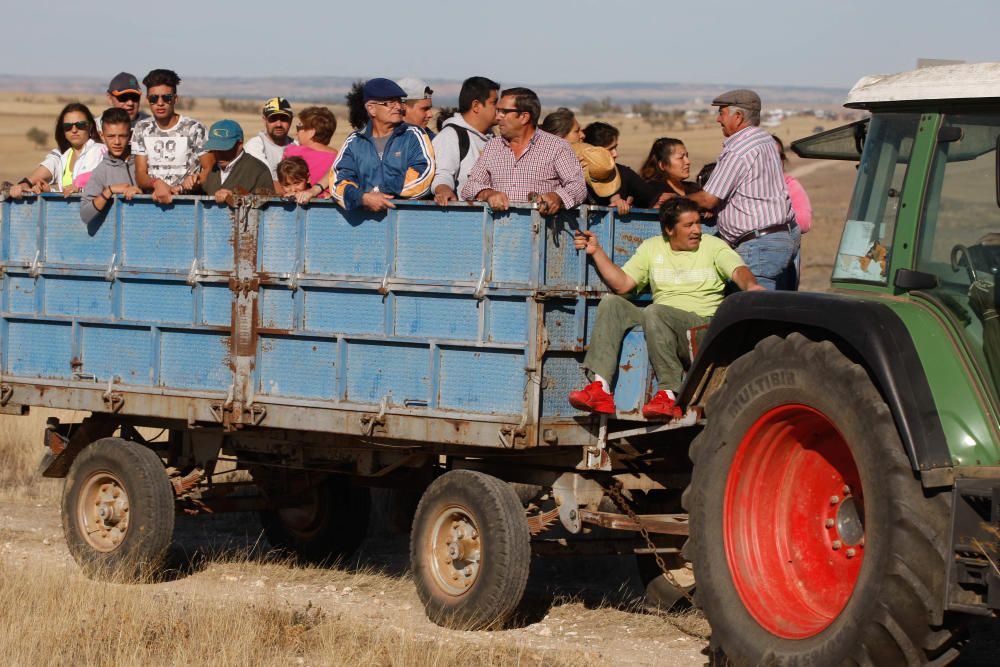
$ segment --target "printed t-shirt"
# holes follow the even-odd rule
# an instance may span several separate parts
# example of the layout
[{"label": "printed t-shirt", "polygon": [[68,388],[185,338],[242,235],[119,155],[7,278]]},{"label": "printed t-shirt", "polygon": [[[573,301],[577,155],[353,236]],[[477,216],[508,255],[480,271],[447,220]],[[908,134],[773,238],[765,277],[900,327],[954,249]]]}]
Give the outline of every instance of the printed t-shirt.
[{"label": "printed t-shirt", "polygon": [[147,171],[149,176],[154,179],[158,178],[172,186],[180,184],[188,174],[196,174],[199,164],[199,157],[207,152],[202,149],[208,135],[205,126],[200,122],[182,115],[174,126],[167,130],[160,129],[152,117],[137,122],[133,129],[131,145],[132,155],[143,156],[147,159]]},{"label": "printed t-shirt", "polygon": [[316,150],[310,147],[302,146],[293,144],[286,147],[283,154],[285,158],[297,156],[303,158],[307,163],[309,170],[309,177],[310,183],[315,184],[329,173],[337,156],[336,150],[329,152]]},{"label": "printed t-shirt", "polygon": [[712,317],[722,301],[725,282],[731,278],[734,271],[745,264],[739,255],[724,240],[711,236],[702,236],[698,251],[674,251],[662,235],[646,239],[622,268],[624,272],[636,281],[638,290],[649,285],[654,303],[671,306],[704,317]]}]

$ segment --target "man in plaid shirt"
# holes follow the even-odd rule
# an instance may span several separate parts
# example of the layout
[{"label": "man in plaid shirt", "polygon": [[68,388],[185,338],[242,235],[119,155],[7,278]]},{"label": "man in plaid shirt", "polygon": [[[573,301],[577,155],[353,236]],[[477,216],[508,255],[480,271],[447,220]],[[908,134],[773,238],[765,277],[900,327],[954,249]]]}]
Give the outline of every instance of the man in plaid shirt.
[{"label": "man in plaid shirt", "polygon": [[575,153],[565,140],[537,128],[541,107],[537,94],[526,88],[510,88],[502,92],[496,111],[498,135],[486,143],[480,156],[470,173],[461,193],[463,199],[483,201],[495,210],[507,210],[511,202],[529,202],[535,194],[542,215],[552,215],[564,208],[572,208],[585,202],[587,192],[583,172]]}]

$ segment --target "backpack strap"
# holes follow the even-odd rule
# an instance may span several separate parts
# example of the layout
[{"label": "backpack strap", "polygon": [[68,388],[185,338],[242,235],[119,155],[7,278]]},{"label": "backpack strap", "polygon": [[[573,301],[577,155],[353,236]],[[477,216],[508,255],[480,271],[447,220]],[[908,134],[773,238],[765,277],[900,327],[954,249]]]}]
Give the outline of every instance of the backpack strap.
[{"label": "backpack strap", "polygon": [[456,132],[459,144],[459,164],[463,161],[470,149],[469,129],[453,124],[448,126]]}]

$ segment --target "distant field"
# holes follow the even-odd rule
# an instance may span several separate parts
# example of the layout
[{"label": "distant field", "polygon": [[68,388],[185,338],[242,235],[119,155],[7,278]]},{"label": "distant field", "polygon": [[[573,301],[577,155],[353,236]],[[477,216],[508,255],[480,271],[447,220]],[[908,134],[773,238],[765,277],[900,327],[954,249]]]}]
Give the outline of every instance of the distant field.
[{"label": "distant field", "polygon": [[[828,282],[855,172],[852,164],[830,162],[816,168],[817,163],[799,160],[792,155],[789,169],[794,173],[809,164],[801,179],[813,201],[815,221],[813,230],[803,241],[803,289],[822,289]],[[57,115],[69,98],[53,94],[31,93],[0,93],[0,180],[17,180],[29,173],[51,146],[41,150],[25,137],[29,129],[35,126],[51,136]],[[715,160],[721,147],[722,135],[717,125],[713,122],[694,127],[672,128],[662,125],[653,125],[640,119],[619,115],[600,118],[621,129],[619,161],[636,169],[641,166],[653,141],[660,136],[673,136],[685,142],[691,156],[693,177],[704,164]],[[196,98],[194,109],[182,112],[208,124],[225,117],[238,121],[249,138],[262,129],[262,122],[254,104],[249,102],[251,110],[238,113],[224,113],[219,98]],[[819,121],[812,117],[793,117],[771,131],[788,143],[792,140],[811,134],[816,125],[834,126],[828,121]],[[331,144],[339,148],[351,129],[347,121],[346,106],[331,106],[339,125]],[[92,95],[81,99],[97,116],[106,108],[105,96]],[[291,99],[294,109],[306,108],[310,101]],[[596,118],[581,116],[580,120],[585,125]],[[248,104],[246,100],[239,100],[240,105]]]}]

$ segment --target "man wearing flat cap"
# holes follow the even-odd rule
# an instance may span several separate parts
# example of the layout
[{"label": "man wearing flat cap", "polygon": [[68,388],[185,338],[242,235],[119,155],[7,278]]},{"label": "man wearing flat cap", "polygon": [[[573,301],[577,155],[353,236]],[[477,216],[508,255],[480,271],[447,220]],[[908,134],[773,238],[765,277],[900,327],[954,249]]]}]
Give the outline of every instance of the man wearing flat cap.
[{"label": "man wearing flat cap", "polygon": [[704,208],[717,210],[717,233],[739,253],[761,285],[769,289],[795,289],[797,284],[793,260],[799,248],[800,234],[785,183],[779,154],[770,134],[759,127],[761,104],[759,96],[752,90],[738,89],[724,93],[713,100],[712,105],[719,108],[717,117],[725,139],[716,167],[702,191],[687,196]]},{"label": "man wearing flat cap", "polygon": [[333,167],[335,178],[332,194],[335,200],[348,210],[363,208],[376,213],[394,207],[393,198],[420,198],[429,191],[435,172],[434,154],[430,139],[420,127],[403,122],[406,93],[396,82],[383,78],[372,78],[364,84],[362,91],[364,105],[370,120],[364,128],[349,135],[339,153]]}]

